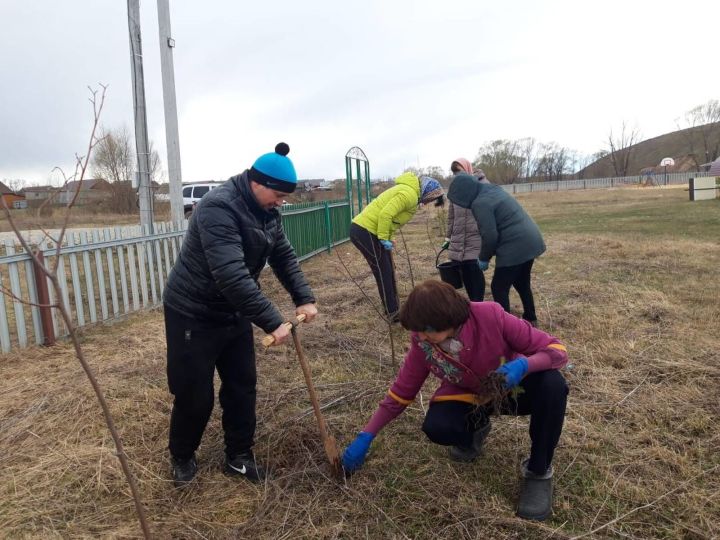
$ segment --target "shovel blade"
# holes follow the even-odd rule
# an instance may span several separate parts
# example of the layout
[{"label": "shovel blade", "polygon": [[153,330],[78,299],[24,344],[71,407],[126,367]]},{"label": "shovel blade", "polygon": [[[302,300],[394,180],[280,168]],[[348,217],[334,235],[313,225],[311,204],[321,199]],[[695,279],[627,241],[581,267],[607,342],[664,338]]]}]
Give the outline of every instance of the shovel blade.
[{"label": "shovel blade", "polygon": [[329,461],[334,476],[340,480],[343,476],[343,470],[341,465],[340,456],[336,441],[333,436],[329,435],[324,441],[324,448]]}]

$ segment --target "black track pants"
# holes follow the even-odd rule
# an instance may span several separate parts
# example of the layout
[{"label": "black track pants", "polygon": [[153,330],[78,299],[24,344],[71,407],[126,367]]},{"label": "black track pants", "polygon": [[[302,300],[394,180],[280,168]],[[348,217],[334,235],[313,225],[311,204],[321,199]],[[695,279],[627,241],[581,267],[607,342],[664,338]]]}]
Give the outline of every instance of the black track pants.
[{"label": "black track pants", "polygon": [[169,450],[174,457],[181,459],[189,458],[198,447],[214,405],[214,373],[216,368],[221,381],[219,400],[223,410],[222,421],[225,437],[226,452],[230,457],[252,448],[256,424],[255,408],[256,400],[256,369],[252,327],[248,320],[240,320],[236,325],[219,327],[187,317],[165,306],[165,318],[167,349],[167,373],[169,389],[174,396],[170,423]]}]

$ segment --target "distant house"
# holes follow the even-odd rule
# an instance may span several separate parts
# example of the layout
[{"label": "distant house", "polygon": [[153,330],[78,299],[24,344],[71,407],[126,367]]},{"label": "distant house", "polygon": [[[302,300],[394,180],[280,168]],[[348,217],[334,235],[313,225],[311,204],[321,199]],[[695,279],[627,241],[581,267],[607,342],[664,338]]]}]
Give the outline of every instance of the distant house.
[{"label": "distant house", "polygon": [[20,193],[25,195],[26,201],[43,200],[48,199],[52,194],[58,191],[58,188],[50,186],[36,186],[32,187],[27,187],[22,189]]},{"label": "distant house", "polygon": [[0,193],[3,201],[5,205],[9,208],[13,208],[16,201],[25,201],[25,196],[21,194],[13,192],[9,187],[4,184],[5,183],[0,182]]},{"label": "distant house", "polygon": [[87,204],[108,198],[111,194],[110,185],[107,181],[100,179],[86,179],[81,181],[72,181],[67,183],[60,191],[56,200],[60,204],[67,204],[75,198],[75,193],[78,192],[75,202],[76,205],[82,205]]},{"label": "distant house", "polygon": [[298,181],[298,186],[306,191],[331,191],[333,188],[333,182],[322,179],[302,179]]},{"label": "distant house", "polygon": [[302,179],[297,182],[297,186],[307,191],[311,191],[319,186],[325,179]]},{"label": "distant house", "polygon": [[328,181],[323,180],[318,186],[314,188],[314,190],[323,191],[332,191],[334,186],[334,182]]}]

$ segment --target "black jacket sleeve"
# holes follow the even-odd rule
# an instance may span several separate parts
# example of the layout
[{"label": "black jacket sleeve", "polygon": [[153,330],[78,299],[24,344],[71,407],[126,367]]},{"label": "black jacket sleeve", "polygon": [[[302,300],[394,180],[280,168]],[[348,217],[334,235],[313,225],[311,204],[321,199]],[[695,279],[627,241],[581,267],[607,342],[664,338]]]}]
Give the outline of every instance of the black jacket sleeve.
[{"label": "black jacket sleeve", "polygon": [[210,271],[221,292],[228,301],[232,303],[240,314],[269,334],[284,322],[279,311],[261,291],[246,266],[241,234],[229,209],[220,202],[195,211],[199,213],[195,218],[200,220],[200,239]]}]

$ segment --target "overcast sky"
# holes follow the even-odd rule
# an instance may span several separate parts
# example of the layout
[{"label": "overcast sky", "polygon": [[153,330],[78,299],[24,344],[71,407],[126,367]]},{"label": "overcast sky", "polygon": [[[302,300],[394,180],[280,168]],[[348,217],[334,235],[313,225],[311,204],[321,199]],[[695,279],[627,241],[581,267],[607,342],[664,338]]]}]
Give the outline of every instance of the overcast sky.
[{"label": "overcast sky", "polygon": [[[692,107],[720,97],[720,75],[717,37],[720,5],[718,0],[653,1],[611,0],[595,4],[574,0],[487,2],[468,0],[288,1],[260,2],[178,0],[171,2],[175,71],[183,181],[224,179],[247,168],[261,154],[272,150],[277,142],[286,141],[300,178],[343,178],[345,152],[359,145],[369,157],[372,177],[396,176],[407,166],[448,166],[459,155],[473,159],[482,143],[494,139],[532,137],[590,154],[604,147],[610,129],[627,122],[648,138],[677,129],[674,122]],[[72,170],[74,153],[83,153],[92,122],[87,85],[109,84],[102,124],[109,129],[125,125],[132,131],[132,98],[126,2],[119,0],[0,0],[0,179],[24,178],[29,184],[47,183],[54,165]],[[156,1],[144,0],[141,9],[149,134],[165,162],[165,139]]]}]

